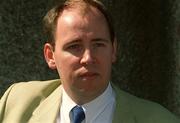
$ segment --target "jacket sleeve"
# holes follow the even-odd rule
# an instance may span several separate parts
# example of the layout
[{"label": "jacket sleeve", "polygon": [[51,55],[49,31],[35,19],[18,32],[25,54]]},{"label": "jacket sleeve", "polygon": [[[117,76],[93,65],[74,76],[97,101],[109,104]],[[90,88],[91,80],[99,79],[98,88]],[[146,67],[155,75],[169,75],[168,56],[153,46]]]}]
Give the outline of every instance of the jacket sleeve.
[{"label": "jacket sleeve", "polygon": [[4,94],[0,100],[0,123],[2,123],[4,118],[6,115],[6,110],[7,106],[6,108],[7,104],[6,106],[8,99],[9,95],[11,91],[15,84],[14,84],[10,86]]}]

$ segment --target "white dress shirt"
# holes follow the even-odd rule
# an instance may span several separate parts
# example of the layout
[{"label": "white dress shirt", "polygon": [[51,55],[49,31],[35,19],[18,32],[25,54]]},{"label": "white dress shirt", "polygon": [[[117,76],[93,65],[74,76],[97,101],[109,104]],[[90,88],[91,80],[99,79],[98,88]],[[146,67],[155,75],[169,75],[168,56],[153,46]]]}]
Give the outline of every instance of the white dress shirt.
[{"label": "white dress shirt", "polygon": [[[112,123],[112,120],[115,107],[115,94],[110,83],[109,84],[106,90],[99,96],[95,99],[90,102],[83,105],[80,106],[82,106],[85,113],[85,120],[81,123]],[[60,108],[60,113],[57,119],[57,123],[71,123],[71,110],[74,106],[78,105],[67,95],[63,88],[62,103],[62,104]]]}]

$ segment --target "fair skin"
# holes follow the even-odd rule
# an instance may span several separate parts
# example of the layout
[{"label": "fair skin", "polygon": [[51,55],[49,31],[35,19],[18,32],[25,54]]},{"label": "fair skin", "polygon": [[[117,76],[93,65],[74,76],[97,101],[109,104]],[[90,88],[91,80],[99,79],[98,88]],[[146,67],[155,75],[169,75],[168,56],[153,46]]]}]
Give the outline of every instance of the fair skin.
[{"label": "fair skin", "polygon": [[46,60],[48,64],[51,69],[57,69],[60,76],[62,85],[64,89],[67,93],[77,104],[81,105],[90,101],[94,99],[98,96],[103,93],[103,92],[107,87],[110,79],[112,63],[116,61],[116,40],[113,44],[111,40],[110,41],[110,36],[109,31],[106,20],[100,11],[92,7],[87,13],[82,16],[77,8],[75,8],[68,10],[64,10],[60,17],[58,18],[57,25],[57,29],[55,35],[55,45],[54,50],[50,43],[46,43],[44,47],[44,53]]}]

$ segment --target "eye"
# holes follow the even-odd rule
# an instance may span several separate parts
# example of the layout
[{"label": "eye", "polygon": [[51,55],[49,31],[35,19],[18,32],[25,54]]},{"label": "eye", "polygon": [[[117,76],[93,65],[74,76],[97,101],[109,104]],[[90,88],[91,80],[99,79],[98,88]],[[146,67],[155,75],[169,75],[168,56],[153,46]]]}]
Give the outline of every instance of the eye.
[{"label": "eye", "polygon": [[82,48],[83,47],[79,44],[72,44],[68,46],[67,45],[67,50],[74,51],[80,51]]},{"label": "eye", "polygon": [[101,42],[96,42],[95,44],[94,42],[94,47],[98,48],[103,47],[105,47],[105,43]]}]

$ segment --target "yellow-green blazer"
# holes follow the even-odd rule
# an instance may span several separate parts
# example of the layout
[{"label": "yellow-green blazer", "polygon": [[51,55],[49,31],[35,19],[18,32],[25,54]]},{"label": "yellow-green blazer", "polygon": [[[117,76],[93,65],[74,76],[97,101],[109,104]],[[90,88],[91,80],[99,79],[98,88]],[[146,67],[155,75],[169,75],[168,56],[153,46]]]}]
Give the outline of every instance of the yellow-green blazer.
[{"label": "yellow-green blazer", "polygon": [[[5,93],[3,97],[1,98],[0,103],[0,123],[56,123],[56,118],[59,113],[61,102],[62,88],[60,84],[60,80],[53,80],[49,81],[41,81],[26,82],[12,85]],[[116,108],[114,114],[113,123],[180,123],[180,120],[160,105],[147,101],[140,99],[125,92],[119,89],[114,87],[116,94]]]}]

